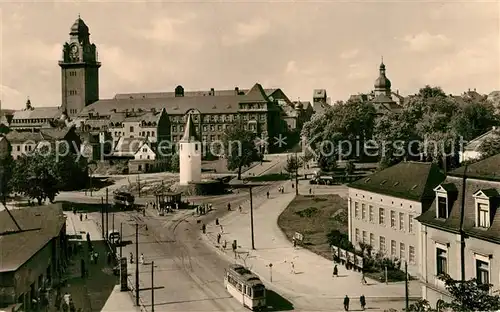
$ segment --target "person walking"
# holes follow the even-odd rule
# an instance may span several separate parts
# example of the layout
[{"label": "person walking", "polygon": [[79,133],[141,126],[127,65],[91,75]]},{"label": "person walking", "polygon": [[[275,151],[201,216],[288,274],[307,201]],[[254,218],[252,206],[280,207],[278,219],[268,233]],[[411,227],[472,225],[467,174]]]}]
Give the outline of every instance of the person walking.
[{"label": "person walking", "polygon": [[365,296],[363,295],[361,295],[360,298],[360,304],[363,311],[365,310],[366,302]]},{"label": "person walking", "polygon": [[231,211],[231,205],[229,202],[227,205],[228,211]]},{"label": "person walking", "polygon": [[338,270],[337,265],[334,265],[333,272],[333,277],[338,277]]},{"label": "person walking", "polygon": [[349,302],[350,300],[348,296],[346,295],[343,302],[344,304],[344,309],[345,311],[349,311]]},{"label": "person walking", "polygon": [[269,191],[265,194],[267,194],[267,199],[269,199],[270,195]]},{"label": "person walking", "polygon": [[242,207],[243,206],[239,205],[239,212],[242,213]]},{"label": "person walking", "polygon": [[290,272],[291,274],[295,274],[295,269],[294,262],[291,262],[291,268]]},{"label": "person walking", "polygon": [[224,232],[222,224],[220,224],[220,233],[223,234],[224,234]]},{"label": "person walking", "polygon": [[141,253],[140,258],[140,264],[143,265],[144,265],[145,261],[143,253]]},{"label": "person walking", "polygon": [[221,235],[219,232],[217,235],[217,244],[220,244],[221,236]]},{"label": "person walking", "polygon": [[309,189],[309,195],[313,194],[312,193],[312,189],[310,187]]},{"label": "person walking", "polygon": [[132,252],[131,251],[129,255],[130,259],[130,263],[133,264],[134,262],[134,257]]}]

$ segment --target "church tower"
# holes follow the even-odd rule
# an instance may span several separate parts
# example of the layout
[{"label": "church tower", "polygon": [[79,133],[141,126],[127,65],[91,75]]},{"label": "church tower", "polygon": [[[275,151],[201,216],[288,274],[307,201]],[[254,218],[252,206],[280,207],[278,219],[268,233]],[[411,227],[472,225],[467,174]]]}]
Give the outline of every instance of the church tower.
[{"label": "church tower", "polygon": [[69,41],[64,44],[63,48],[62,59],[58,64],[61,68],[62,90],[62,109],[70,117],[76,116],[83,108],[99,99],[99,77],[98,73],[101,65],[98,59],[96,46],[90,42],[90,36],[89,29],[83,20],[79,16],[72,26],[69,34],[70,36]]},{"label": "church tower", "polygon": [[188,114],[183,138],[179,142],[179,151],[180,173],[179,185],[186,185],[192,182],[201,182],[201,154],[202,150],[201,143],[196,133],[195,126],[192,120],[191,114]]},{"label": "church tower", "polygon": [[383,58],[379,68],[379,76],[376,80],[374,84],[374,90],[375,96],[382,94],[384,95],[391,96],[391,84],[390,80],[386,77],[386,68],[384,63],[383,62]]}]

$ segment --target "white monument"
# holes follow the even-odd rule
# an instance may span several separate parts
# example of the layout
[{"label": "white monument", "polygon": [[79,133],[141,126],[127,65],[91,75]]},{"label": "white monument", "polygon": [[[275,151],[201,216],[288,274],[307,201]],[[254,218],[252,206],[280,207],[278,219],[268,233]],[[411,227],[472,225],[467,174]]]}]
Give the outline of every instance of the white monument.
[{"label": "white monument", "polygon": [[183,138],[179,142],[179,150],[180,174],[179,185],[186,185],[192,182],[201,182],[201,160],[202,148],[201,143],[196,133],[195,126],[192,120],[191,114],[188,115]]}]

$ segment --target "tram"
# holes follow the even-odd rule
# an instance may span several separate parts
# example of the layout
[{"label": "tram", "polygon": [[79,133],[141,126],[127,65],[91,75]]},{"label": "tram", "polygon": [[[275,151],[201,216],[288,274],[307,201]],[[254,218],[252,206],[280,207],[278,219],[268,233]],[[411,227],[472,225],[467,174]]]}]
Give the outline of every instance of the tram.
[{"label": "tram", "polygon": [[132,209],[135,201],[135,197],[131,194],[127,192],[121,192],[119,191],[114,193],[114,197],[113,198],[115,206],[119,207],[123,209]]},{"label": "tram", "polygon": [[266,291],[265,287],[258,276],[246,268],[241,265],[236,264],[232,264],[226,271],[224,279],[224,285],[227,291],[245,307],[251,309],[252,311],[259,310],[263,310],[267,307],[266,300]]}]

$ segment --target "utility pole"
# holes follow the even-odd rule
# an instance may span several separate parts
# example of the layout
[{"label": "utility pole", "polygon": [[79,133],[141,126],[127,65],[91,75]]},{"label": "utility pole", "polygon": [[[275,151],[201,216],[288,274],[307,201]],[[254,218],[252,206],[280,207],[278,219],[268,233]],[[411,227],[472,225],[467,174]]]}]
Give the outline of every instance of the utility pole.
[{"label": "utility pole", "polygon": [[138,173],[137,178],[138,191],[138,195],[139,199],[141,197],[141,193],[140,180],[140,176]]},{"label": "utility pole", "polygon": [[155,303],[154,298],[154,261],[152,261],[151,278],[151,289],[152,291],[151,296],[152,300],[151,311],[154,312],[154,307]]},{"label": "utility pole", "polygon": [[467,164],[466,166],[465,164],[462,180],[463,178],[462,185],[462,191],[460,219],[460,231],[461,251],[460,255],[461,265],[461,281],[465,283],[465,233],[463,228],[465,213],[465,201],[466,181],[467,177],[466,175],[468,168]]},{"label": "utility pole", "polygon": [[114,234],[115,229],[114,214],[114,212],[112,212],[112,231]]},{"label": "utility pole", "polygon": [[405,262],[405,307],[406,307],[405,311],[408,311],[409,309],[409,301],[408,278],[408,265],[406,260]]},{"label": "utility pole", "polygon": [[297,152],[295,152],[295,171],[295,182],[296,186],[295,191],[297,197],[299,194],[299,185],[298,176],[299,162],[297,154]]},{"label": "utility pole", "polygon": [[135,226],[136,230],[136,234],[135,232],[136,240],[136,258],[135,256],[136,263],[135,282],[136,302],[136,306],[138,306],[140,305],[139,300],[139,254],[138,256],[139,249],[138,241],[139,239],[138,230],[138,226],[137,222]]},{"label": "utility pole", "polygon": [[255,250],[254,239],[254,228],[253,211],[253,205],[252,190],[252,186],[249,187],[250,201],[250,208],[251,226],[251,234],[252,250]]},{"label": "utility pole", "polygon": [[106,203],[105,207],[106,211],[106,240],[108,240],[109,226],[109,219],[108,206]]},{"label": "utility pole", "polygon": [[123,236],[123,223],[120,223],[120,244],[119,249],[120,259],[122,259],[122,252],[123,238],[122,240]]},{"label": "utility pole", "polygon": [[104,199],[101,195],[101,224],[102,234],[102,238],[104,239],[106,238],[105,235],[104,217]]},{"label": "utility pole", "polygon": [[[90,183],[90,195],[92,198],[92,170],[90,170],[90,174],[89,178],[90,182],[89,185]],[[87,167],[88,169],[88,166]]]}]

